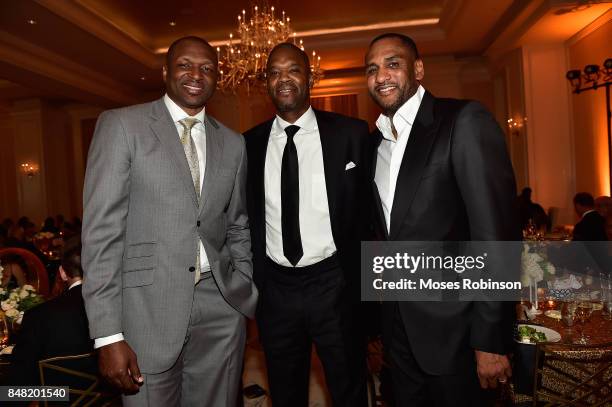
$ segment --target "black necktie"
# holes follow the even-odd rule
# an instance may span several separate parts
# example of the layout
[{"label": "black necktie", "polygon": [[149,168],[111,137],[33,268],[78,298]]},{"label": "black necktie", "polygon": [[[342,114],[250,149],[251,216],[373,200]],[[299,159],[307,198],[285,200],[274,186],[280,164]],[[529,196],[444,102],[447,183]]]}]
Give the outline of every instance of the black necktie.
[{"label": "black necktie", "polygon": [[281,196],[282,208],[281,207],[282,223],[283,251],[285,256],[294,267],[297,264],[303,255],[303,250],[302,246],[299,222],[299,175],[297,150],[293,138],[300,128],[299,126],[291,125],[284,130],[287,135],[287,142],[283,154],[281,172]]}]

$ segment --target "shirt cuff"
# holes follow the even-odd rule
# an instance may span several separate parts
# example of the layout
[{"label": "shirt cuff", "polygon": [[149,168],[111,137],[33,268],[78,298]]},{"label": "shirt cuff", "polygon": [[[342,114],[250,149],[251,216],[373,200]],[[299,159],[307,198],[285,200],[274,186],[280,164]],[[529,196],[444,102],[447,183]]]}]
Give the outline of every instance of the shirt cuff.
[{"label": "shirt cuff", "polygon": [[95,338],[94,343],[94,349],[97,349],[104,346],[124,340],[124,337],[122,333],[119,333],[105,337]]}]

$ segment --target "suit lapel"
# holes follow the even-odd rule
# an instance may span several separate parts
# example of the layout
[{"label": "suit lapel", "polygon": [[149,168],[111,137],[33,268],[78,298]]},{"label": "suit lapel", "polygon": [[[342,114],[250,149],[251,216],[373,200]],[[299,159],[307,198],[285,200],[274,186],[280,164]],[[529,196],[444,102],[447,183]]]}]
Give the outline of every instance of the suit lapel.
[{"label": "suit lapel", "polygon": [[408,213],[421,178],[422,172],[427,161],[432,146],[435,139],[435,132],[439,125],[439,121],[434,120],[433,112],[434,98],[429,92],[425,92],[424,96],[412,127],[399,171],[391,214],[391,218],[389,236],[390,240],[395,240],[403,220]]},{"label": "suit lapel", "polygon": [[250,163],[249,169],[253,171],[247,175],[250,181],[258,184],[253,186],[253,198],[256,203],[256,208],[261,224],[260,230],[261,234],[260,238],[265,242],[265,167],[267,152],[267,148],[269,140],[271,129],[274,119],[270,119],[265,125],[261,126],[259,133],[250,135],[257,138],[254,144],[254,153],[248,157]]},{"label": "suit lapel", "polygon": [[170,157],[176,166],[180,174],[180,178],[193,202],[197,208],[198,202],[186,156],[177,133],[176,127],[166,107],[162,98],[152,103],[152,120],[150,127],[165,149],[170,152]]},{"label": "suit lapel", "polygon": [[332,124],[319,112],[315,110],[315,114],[319,131],[322,148],[325,179],[329,209],[331,224],[336,237],[338,229],[336,219],[336,215],[338,208],[338,201],[337,197],[340,186],[340,177],[345,169],[346,162],[344,162],[345,154],[346,137],[341,133],[341,129],[334,128]]},{"label": "suit lapel", "polygon": [[223,149],[224,141],[223,136],[219,131],[219,126],[214,119],[207,114],[204,121],[206,142],[206,161],[204,178],[200,195],[201,199],[200,206],[200,214],[203,212],[207,202],[208,202],[212,184],[215,178],[223,156]]},{"label": "suit lapel", "polygon": [[375,179],[376,168],[378,155],[378,148],[382,140],[382,135],[378,129],[371,136],[376,138],[374,144],[375,148],[373,150],[372,164],[371,177],[371,183],[373,192],[374,204],[377,216],[377,222],[379,225],[380,230],[384,231],[384,237],[387,241],[389,238],[389,232],[387,229],[385,218],[379,191],[376,184]]}]

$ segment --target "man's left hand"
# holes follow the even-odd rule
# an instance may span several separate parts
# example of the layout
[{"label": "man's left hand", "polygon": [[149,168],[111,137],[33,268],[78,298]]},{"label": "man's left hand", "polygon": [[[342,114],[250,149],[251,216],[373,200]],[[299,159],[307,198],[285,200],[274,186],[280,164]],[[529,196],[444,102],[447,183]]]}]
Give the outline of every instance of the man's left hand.
[{"label": "man's left hand", "polygon": [[504,383],[511,377],[512,373],[509,361],[507,356],[503,355],[485,352],[476,350],[475,353],[477,365],[477,371],[481,387],[485,389],[488,388],[496,388],[499,380],[500,383]]}]

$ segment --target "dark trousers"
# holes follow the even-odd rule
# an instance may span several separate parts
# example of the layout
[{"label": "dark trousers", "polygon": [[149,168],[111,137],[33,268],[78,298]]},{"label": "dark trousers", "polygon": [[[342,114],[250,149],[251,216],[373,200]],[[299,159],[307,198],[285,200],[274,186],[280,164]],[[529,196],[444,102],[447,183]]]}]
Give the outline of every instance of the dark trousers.
[{"label": "dark trousers", "polygon": [[334,406],[360,407],[367,406],[365,340],[356,323],[359,319],[357,303],[350,300],[346,287],[344,276],[335,255],[314,265],[301,268],[289,268],[267,261],[266,280],[260,292],[257,319],[261,341],[265,354],[272,401],[274,407],[304,407],[308,405],[308,398],[311,352],[313,342],[324,369],[326,381]]},{"label": "dark trousers", "polygon": [[[391,366],[391,371],[394,401],[394,407],[473,407],[490,406],[492,401],[490,395],[481,390],[477,374],[475,360],[471,363],[458,368],[456,374],[439,376],[426,373],[418,364],[412,351],[398,307],[396,305],[391,329],[382,331],[392,334],[383,338],[386,357]],[[423,330],[423,341],[427,341],[427,332]]]}]

